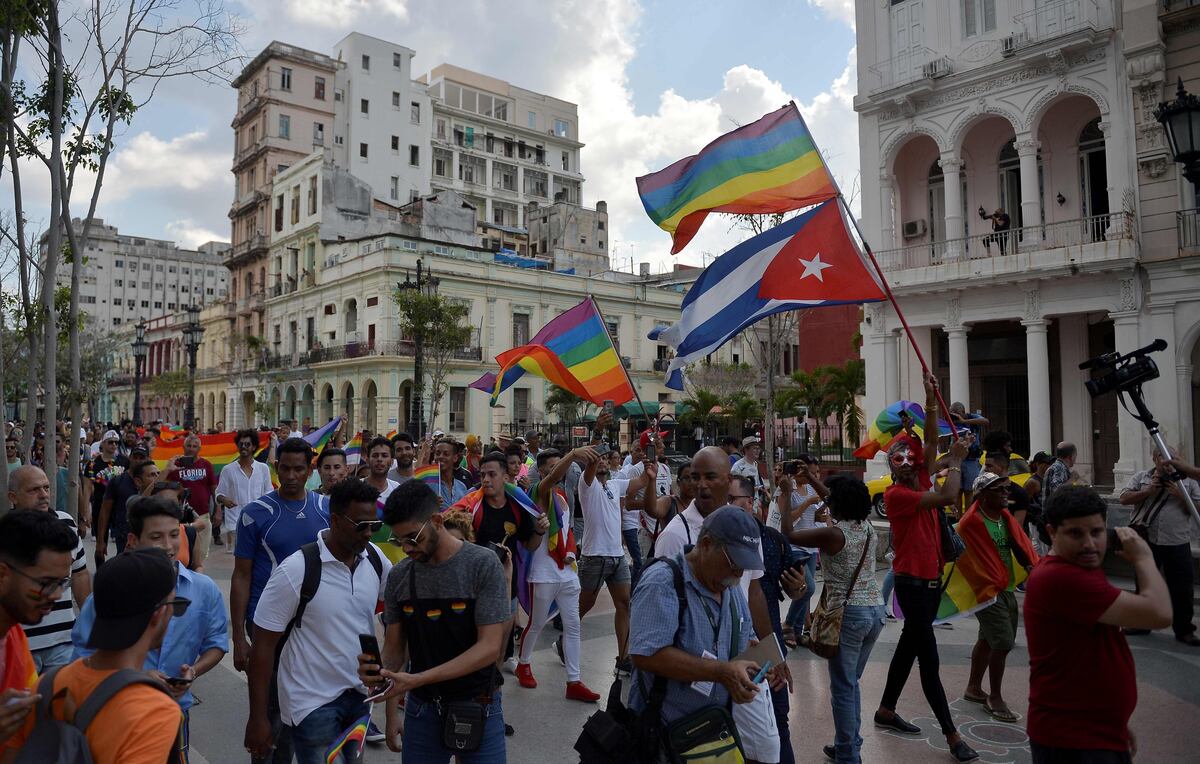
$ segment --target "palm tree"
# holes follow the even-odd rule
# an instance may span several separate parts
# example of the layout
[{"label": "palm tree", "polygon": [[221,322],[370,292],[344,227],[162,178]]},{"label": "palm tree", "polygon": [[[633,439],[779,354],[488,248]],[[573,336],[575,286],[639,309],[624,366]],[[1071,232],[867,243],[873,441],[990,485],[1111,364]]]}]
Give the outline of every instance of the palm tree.
[{"label": "palm tree", "polygon": [[762,418],[763,412],[763,403],[747,393],[736,393],[725,402],[725,411],[730,417],[736,428],[738,434],[744,433],[747,422]]},{"label": "palm tree", "polygon": [[864,394],[865,382],[865,371],[864,362],[860,359],[851,359],[842,366],[827,366],[822,369],[828,384],[828,398],[839,425],[839,440],[847,436],[852,440],[857,440],[862,420],[862,412],[857,403],[857,396]]},{"label": "palm tree", "polygon": [[552,384],[551,389],[545,398],[545,408],[556,415],[561,423],[573,423],[578,421],[581,414],[581,409],[585,407],[588,402],[566,389]]},{"label": "palm tree", "polygon": [[698,424],[706,429],[712,417],[712,410],[721,406],[722,402],[720,397],[714,392],[701,388],[693,388],[692,396],[679,402],[679,408],[685,408],[686,412],[679,416],[679,421],[689,427],[693,427]]}]

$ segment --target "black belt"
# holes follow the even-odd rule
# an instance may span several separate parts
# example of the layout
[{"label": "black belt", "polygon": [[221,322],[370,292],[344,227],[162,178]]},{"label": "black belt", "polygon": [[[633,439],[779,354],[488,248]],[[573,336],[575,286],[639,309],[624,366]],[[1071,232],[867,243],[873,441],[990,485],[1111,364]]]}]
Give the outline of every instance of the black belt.
[{"label": "black belt", "polygon": [[932,589],[939,588],[941,583],[939,579],[927,579],[910,576],[903,574],[894,574],[894,581],[896,585],[902,584],[924,588],[928,588]]}]

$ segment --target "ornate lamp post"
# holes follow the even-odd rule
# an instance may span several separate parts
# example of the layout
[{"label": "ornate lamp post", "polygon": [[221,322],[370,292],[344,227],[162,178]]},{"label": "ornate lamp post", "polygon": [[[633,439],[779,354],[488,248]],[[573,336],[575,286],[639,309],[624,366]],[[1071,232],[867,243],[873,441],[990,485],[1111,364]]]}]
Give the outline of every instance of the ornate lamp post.
[{"label": "ornate lamp post", "polygon": [[[413,338],[414,350],[414,366],[413,389],[408,420],[409,425],[408,430],[414,439],[419,441],[422,433],[424,379],[423,374],[423,349],[426,326],[416,324]],[[406,275],[405,281],[397,283],[397,288],[401,290],[414,289],[429,296],[436,293],[439,279],[424,276],[422,259],[418,258],[416,264],[416,281],[414,282]]]},{"label": "ornate lamp post", "polygon": [[1193,184],[1198,199],[1200,199],[1200,97],[1187,93],[1179,77],[1176,97],[1174,101],[1161,103],[1155,111],[1155,118],[1163,125],[1175,163],[1182,163],[1184,177]]},{"label": "ornate lamp post", "polygon": [[145,321],[138,323],[135,328],[135,340],[131,343],[135,362],[134,385],[134,397],[132,417],[134,424],[140,426],[142,422],[141,417],[141,383],[143,371],[143,365],[148,352],[148,344],[145,340]]},{"label": "ornate lamp post", "polygon": [[194,412],[195,394],[195,379],[197,360],[197,352],[202,340],[205,329],[200,325],[199,318],[201,308],[196,305],[189,305],[184,308],[188,316],[188,320],[183,329],[183,335],[186,349],[188,353],[189,385],[184,427],[187,430],[195,430]]}]

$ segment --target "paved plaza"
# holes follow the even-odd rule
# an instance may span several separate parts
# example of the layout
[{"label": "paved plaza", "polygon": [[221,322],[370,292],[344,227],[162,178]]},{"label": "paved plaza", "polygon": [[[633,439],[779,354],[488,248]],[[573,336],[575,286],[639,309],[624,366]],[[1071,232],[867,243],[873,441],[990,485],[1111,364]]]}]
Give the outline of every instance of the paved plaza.
[{"label": "paved plaza", "polygon": [[[1138,762],[1196,762],[1200,723],[1200,649],[1186,647],[1172,640],[1169,631],[1129,639],[1137,663],[1139,704],[1131,722],[1139,743]],[[505,716],[518,732],[508,740],[509,764],[553,764],[578,761],[571,747],[582,725],[594,707],[562,699],[566,675],[550,646],[558,631],[545,629],[532,664],[540,686],[535,690],[521,689],[513,677],[505,675]],[[863,680],[865,762],[948,762],[952,760],[924,699],[915,669],[898,706],[898,711],[923,729],[922,736],[908,737],[877,730],[868,722],[885,684],[887,667],[900,632],[899,622],[887,623]],[[960,699],[968,674],[970,650],[978,629],[971,617],[937,632],[942,662],[942,677],[961,733],[989,764],[1031,761],[1023,723],[1012,725],[994,721],[977,705]],[[247,706],[245,676],[233,670],[231,654],[220,665],[197,683],[198,706],[191,711],[193,764],[228,764],[247,760],[242,745]],[[822,762],[821,745],[832,742],[832,724],[825,662],[804,650],[792,652],[788,659],[795,682],[790,728],[798,762]],[[604,596],[583,621],[583,680],[593,688],[607,695],[615,652],[610,603]],[[1023,626],[1006,674],[1006,696],[1013,710],[1024,716],[1027,709],[1028,657]],[[214,546],[207,569],[227,598],[234,557]],[[379,744],[368,747],[366,762],[400,762],[400,757]],[[1132,588],[1132,581],[1117,581],[1117,585]]]}]

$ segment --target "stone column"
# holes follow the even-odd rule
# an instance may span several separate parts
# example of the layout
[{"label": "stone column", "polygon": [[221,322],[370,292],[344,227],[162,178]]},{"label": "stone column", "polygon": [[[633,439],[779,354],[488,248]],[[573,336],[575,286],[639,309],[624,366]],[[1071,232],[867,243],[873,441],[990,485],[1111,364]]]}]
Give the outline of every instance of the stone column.
[{"label": "stone column", "polygon": [[961,402],[967,409],[971,410],[969,398],[969,358],[967,338],[968,328],[960,325],[944,327],[948,337],[950,373],[950,399],[945,403]]},{"label": "stone column", "polygon": [[1193,368],[1191,364],[1176,364],[1176,385],[1179,404],[1178,434],[1174,439],[1174,445],[1179,451],[1181,458],[1194,463],[1195,454],[1193,446],[1194,440],[1192,393]]},{"label": "stone column", "polygon": [[1089,378],[1089,372],[1079,370],[1078,365],[1088,359],[1088,327],[1086,315],[1070,315],[1056,318],[1059,357],[1060,399],[1057,403],[1062,414],[1062,427],[1060,439],[1075,443],[1079,449],[1075,467],[1082,475],[1090,480],[1094,479],[1095,450],[1094,446],[1095,438],[1092,421],[1092,402],[1084,387],[1084,381]]},{"label": "stone column", "polygon": [[884,378],[885,406],[901,398],[899,388],[899,368],[898,341],[900,336],[893,330],[885,335],[883,340],[885,379]]},{"label": "stone column", "polygon": [[897,225],[893,205],[893,190],[894,176],[886,172],[879,175],[880,207],[880,220],[881,236],[879,248],[885,250],[896,247],[896,230]]},{"label": "stone column", "polygon": [[1114,215],[1110,221],[1111,234],[1124,233],[1126,222],[1122,216],[1116,215],[1125,207],[1121,189],[1136,187],[1138,178],[1130,178],[1128,167],[1128,155],[1122,149],[1128,152],[1133,152],[1133,141],[1124,136],[1125,131],[1117,127],[1107,115],[1103,115],[1098,127],[1105,137],[1105,156],[1107,191],[1110,214]]},{"label": "stone column", "polygon": [[961,178],[961,172],[964,162],[953,152],[948,152],[941,155],[939,162],[944,175],[945,227],[948,244],[946,259],[956,259],[962,255],[963,249],[961,240],[965,235]]},{"label": "stone column", "polygon": [[1160,368],[1160,377],[1147,383],[1145,389],[1147,403],[1160,425],[1163,436],[1169,444],[1179,447],[1182,428],[1190,423],[1182,418],[1182,402],[1176,381],[1170,373],[1171,359],[1176,356],[1175,309],[1174,304],[1151,305],[1149,309],[1150,337],[1163,339],[1167,342],[1168,350],[1153,355]]},{"label": "stone column", "polygon": [[1026,328],[1027,371],[1029,410],[1030,452],[1045,450],[1049,452],[1053,450],[1051,425],[1049,357],[1048,351],[1047,332],[1049,321],[1040,318],[1023,320],[1022,325]]},{"label": "stone column", "polygon": [[[1015,145],[1020,161],[1021,224],[1025,227],[1041,226],[1042,208],[1039,188],[1038,153],[1040,143],[1030,135],[1018,136]],[[1024,243],[1024,249],[1037,248],[1040,242],[1040,236],[1031,242],[1027,236]],[[1006,210],[1012,220],[1013,227],[1017,228],[1017,217],[1015,209]],[[1012,252],[1016,244],[1015,240],[1008,242],[1008,251]]]},{"label": "stone column", "polygon": [[[1114,468],[1114,485],[1119,486],[1125,485],[1133,474],[1143,469],[1146,462],[1146,450],[1144,446],[1146,439],[1144,426],[1125,411],[1124,407],[1118,407],[1118,436],[1120,457]],[[1114,324],[1115,350],[1120,353],[1127,353],[1139,347],[1139,310],[1123,310],[1108,313]]]}]

